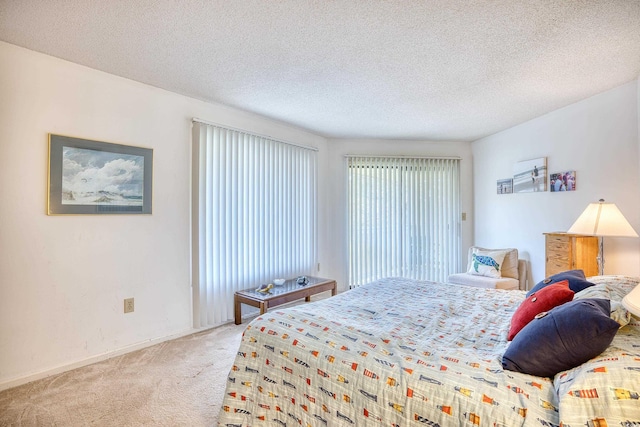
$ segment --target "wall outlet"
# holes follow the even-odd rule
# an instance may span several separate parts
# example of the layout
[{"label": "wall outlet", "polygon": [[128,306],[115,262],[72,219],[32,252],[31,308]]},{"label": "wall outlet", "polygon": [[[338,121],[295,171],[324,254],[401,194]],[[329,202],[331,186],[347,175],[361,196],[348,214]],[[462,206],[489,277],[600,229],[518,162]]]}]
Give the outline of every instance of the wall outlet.
[{"label": "wall outlet", "polygon": [[126,298],[128,299],[124,299],[124,313],[129,313],[134,312],[134,298]]}]

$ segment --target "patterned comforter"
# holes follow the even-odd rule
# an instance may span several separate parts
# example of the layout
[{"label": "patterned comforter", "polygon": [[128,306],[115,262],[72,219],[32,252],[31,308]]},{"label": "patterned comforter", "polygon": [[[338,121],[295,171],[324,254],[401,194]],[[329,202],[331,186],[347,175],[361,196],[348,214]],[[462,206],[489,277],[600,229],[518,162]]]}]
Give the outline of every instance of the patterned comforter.
[{"label": "patterned comforter", "polygon": [[[248,324],[229,378],[219,422],[220,426],[471,426],[558,426],[562,420],[564,426],[604,426],[608,416],[615,417],[616,425],[640,426],[640,322],[632,322],[621,330],[604,357],[592,360],[591,369],[564,371],[553,380],[502,370],[501,359],[507,344],[506,337],[512,314],[524,298],[524,292],[473,288],[395,278],[386,279],[313,303],[268,312]],[[619,292],[607,292],[613,298],[620,298],[634,286],[631,279],[602,276],[603,287],[626,281]]]}]

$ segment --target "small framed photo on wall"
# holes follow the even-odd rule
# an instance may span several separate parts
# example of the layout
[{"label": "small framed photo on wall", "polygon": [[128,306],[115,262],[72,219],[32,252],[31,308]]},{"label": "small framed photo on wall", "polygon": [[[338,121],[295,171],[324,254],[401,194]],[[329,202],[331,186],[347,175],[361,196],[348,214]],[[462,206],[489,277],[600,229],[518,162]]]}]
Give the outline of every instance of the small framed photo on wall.
[{"label": "small framed photo on wall", "polygon": [[513,190],[516,193],[531,192],[543,192],[547,190],[547,174],[546,157],[539,158],[518,162],[514,165]]},{"label": "small framed photo on wall", "polygon": [[550,174],[550,182],[551,192],[571,191],[575,191],[576,187],[576,171],[568,171],[564,172],[554,173]]},{"label": "small framed photo on wall", "polygon": [[499,179],[497,182],[497,194],[509,194],[513,193],[513,181],[510,177],[509,179]]}]

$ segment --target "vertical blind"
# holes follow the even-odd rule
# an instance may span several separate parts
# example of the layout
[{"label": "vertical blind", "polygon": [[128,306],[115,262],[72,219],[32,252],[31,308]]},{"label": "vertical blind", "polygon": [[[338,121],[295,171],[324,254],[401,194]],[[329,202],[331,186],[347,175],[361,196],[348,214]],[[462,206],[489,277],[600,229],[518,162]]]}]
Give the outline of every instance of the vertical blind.
[{"label": "vertical blind", "polygon": [[316,260],[316,151],[256,135],[193,121],[193,212],[193,268],[192,272],[194,327],[200,327],[221,324],[233,318],[233,296],[235,291],[255,287],[279,277],[293,277],[311,272]]},{"label": "vertical blind", "polygon": [[425,280],[446,281],[448,275],[459,271],[460,253],[459,159],[371,157],[349,157],[347,158],[348,178],[348,234],[349,254],[348,277],[350,287],[355,287],[384,277],[395,276]]}]

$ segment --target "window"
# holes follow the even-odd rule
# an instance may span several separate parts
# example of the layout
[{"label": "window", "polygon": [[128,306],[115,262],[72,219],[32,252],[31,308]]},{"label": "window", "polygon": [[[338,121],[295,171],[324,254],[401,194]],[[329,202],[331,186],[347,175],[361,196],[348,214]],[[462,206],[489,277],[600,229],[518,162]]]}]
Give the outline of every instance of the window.
[{"label": "window", "polygon": [[311,272],[316,261],[316,151],[256,135],[194,121],[193,132],[193,251],[194,327],[220,324],[233,318],[233,295],[235,291],[250,288],[280,277],[293,277]]},{"label": "window", "polygon": [[349,261],[348,274],[350,287],[358,286],[384,277],[397,276],[424,280],[445,281],[450,273],[458,272],[460,261],[459,159],[423,158],[363,157],[348,156],[347,161],[348,175],[348,223]]}]

